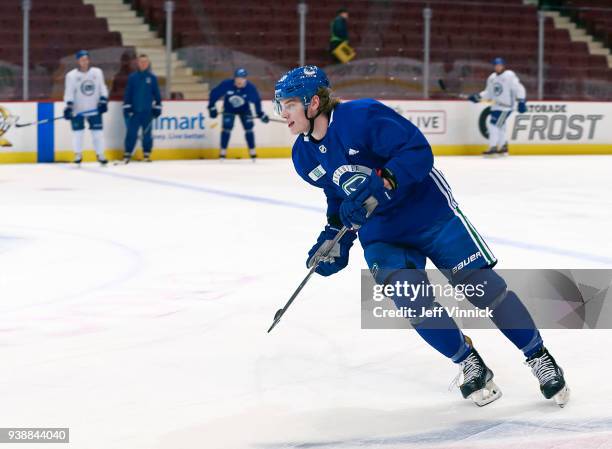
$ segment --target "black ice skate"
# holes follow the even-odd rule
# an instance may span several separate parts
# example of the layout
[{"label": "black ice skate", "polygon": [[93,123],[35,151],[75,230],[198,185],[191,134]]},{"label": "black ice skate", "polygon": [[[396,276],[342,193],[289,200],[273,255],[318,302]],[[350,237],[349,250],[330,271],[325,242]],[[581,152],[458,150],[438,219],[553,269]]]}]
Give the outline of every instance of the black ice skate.
[{"label": "black ice skate", "polygon": [[108,162],[108,160],[107,159],[103,157],[97,156],[97,160],[102,166],[106,166]]},{"label": "black ice skate", "polygon": [[151,155],[149,153],[145,153],[147,154],[144,154],[144,161],[147,162],[152,162]]},{"label": "black ice skate", "polygon": [[128,165],[131,159],[131,155],[126,155],[123,160],[116,160],[114,163],[114,165]]},{"label": "black ice skate", "polygon": [[570,391],[565,382],[563,370],[559,367],[554,359],[544,346],[538,352],[526,360],[526,364],[531,367],[533,373],[540,383],[540,390],[546,399],[553,399],[558,406],[564,407],[570,399]]},{"label": "black ice skate", "polygon": [[79,167],[82,161],[82,154],[78,154],[74,156],[76,157],[75,158],[73,162],[75,164]]},{"label": "black ice skate", "polygon": [[494,156],[500,153],[497,148],[498,147],[492,146],[487,150],[482,153],[483,156]]},{"label": "black ice skate", "polygon": [[251,159],[253,163],[255,163],[257,159],[257,156],[255,155],[251,155]]},{"label": "black ice skate", "polygon": [[499,150],[499,154],[503,155],[507,155],[509,150],[508,149],[508,145],[506,142]]},{"label": "black ice skate", "polygon": [[[460,363],[461,370],[456,378],[454,383],[458,385],[464,399],[471,399],[477,406],[484,406],[500,398],[502,393],[498,386],[493,381],[493,372],[486,365],[476,350],[472,347],[471,340],[466,337],[469,344],[472,348],[469,355],[464,361]],[[459,385],[459,379],[463,376],[463,382]]]}]

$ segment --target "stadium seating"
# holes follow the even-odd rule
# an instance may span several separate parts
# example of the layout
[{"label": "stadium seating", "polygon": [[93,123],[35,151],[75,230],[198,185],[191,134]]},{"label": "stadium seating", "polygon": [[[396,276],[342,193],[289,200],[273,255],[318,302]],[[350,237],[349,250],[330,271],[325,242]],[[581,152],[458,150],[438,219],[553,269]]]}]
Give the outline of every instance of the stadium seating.
[{"label": "stadium seating", "polygon": [[565,5],[567,9],[563,11],[567,13],[577,22],[584,25],[589,33],[604,43],[608,48],[612,48],[612,2],[609,0],[568,0]]},{"label": "stadium seating", "polygon": [[[417,67],[423,57],[423,9],[426,3],[432,8],[431,62],[443,68],[444,73],[436,72],[435,77],[460,73],[462,87],[473,88],[483,85],[483,79],[490,71],[489,61],[493,56],[503,55],[533,93],[536,85],[538,32],[535,7],[524,5],[522,0],[507,0],[494,8],[482,8],[482,1],[417,0],[393,1],[352,0],[349,5],[350,11],[349,28],[351,45],[357,50],[357,59],[402,57]],[[211,46],[231,49],[287,69],[297,64],[299,55],[297,2],[235,0],[226,4],[211,0],[175,0],[173,45],[178,49]],[[64,75],[61,60],[84,46],[91,49],[112,47],[122,49],[120,34],[109,32],[105,19],[96,19],[93,7],[80,0],[33,1],[30,47],[31,98],[42,98],[59,94],[51,85]],[[548,98],[589,99],[587,90],[567,89],[568,79],[580,86],[586,80],[609,82],[612,76],[605,57],[590,55],[585,42],[571,42],[567,30],[555,29],[552,20],[547,19],[545,38],[545,73]],[[22,59],[21,0],[1,0],[0,5],[0,64],[0,97],[20,98],[19,68]],[[348,4],[342,0],[308,0],[306,62],[326,66],[333,64],[328,52],[330,23],[338,7]],[[133,7],[143,14],[161,37],[165,36],[164,0],[130,0]],[[612,21],[609,14],[598,14],[596,10],[583,10],[578,17],[594,35],[610,45]],[[593,7],[608,6],[610,0],[568,0],[568,4]],[[120,61],[95,61],[116,71]],[[269,97],[270,83],[262,92]]]},{"label": "stadium seating", "polygon": [[[79,49],[85,48],[93,50],[111,47],[118,49],[106,57],[95,60],[96,65],[106,69],[107,80],[119,67],[120,61],[116,55],[121,53],[121,36],[115,32],[110,32],[105,19],[96,18],[93,5],[84,5],[83,0],[55,0],[51,1],[33,1],[30,16],[30,80],[29,87],[31,99],[60,98],[63,90],[53,84],[63,84],[64,73],[72,68],[73,56]],[[0,98],[4,100],[21,99],[22,31],[22,18],[21,0],[0,0],[0,63],[2,67],[0,74]],[[68,58],[69,64],[62,64],[62,58]]]},{"label": "stadium seating", "polygon": [[[484,8],[479,0],[456,2],[445,0],[429,0],[433,12],[431,48],[431,62],[444,64],[451,71],[460,67],[464,86],[480,86],[490,71],[489,61],[496,55],[503,55],[532,92],[536,89],[538,25],[536,7],[524,5],[522,0],[509,0],[494,9]],[[259,0],[255,2],[239,0],[228,3],[220,3],[214,0],[175,0],[176,10],[174,17],[174,43],[176,47],[195,47],[199,45],[213,45],[226,47],[261,58],[288,68],[298,64],[298,25],[297,2],[278,2],[274,0]],[[423,11],[426,1],[377,2],[365,0],[350,1],[350,16],[349,21],[350,41],[357,51],[358,58],[403,57],[418,61],[423,59]],[[590,55],[585,43],[571,41],[567,31],[556,29],[551,19],[547,19],[545,30],[546,93],[549,98],[581,99],[587,97],[579,90],[566,88],[568,77],[578,82],[588,78],[610,82],[612,71],[608,69],[605,57]],[[308,4],[307,33],[307,62],[325,66],[332,63],[327,50],[331,21],[337,9],[347,3],[340,1],[309,0]],[[132,4],[159,30],[160,36],[164,37],[165,23],[164,0],[132,0]],[[592,0],[592,3],[606,2],[610,0]]]}]

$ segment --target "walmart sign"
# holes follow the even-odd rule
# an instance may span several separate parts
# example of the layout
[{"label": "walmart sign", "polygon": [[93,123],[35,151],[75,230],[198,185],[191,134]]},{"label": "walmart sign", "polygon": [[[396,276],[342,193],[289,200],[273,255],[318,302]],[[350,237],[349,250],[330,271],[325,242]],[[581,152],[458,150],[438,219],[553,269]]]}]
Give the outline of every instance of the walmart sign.
[{"label": "walmart sign", "polygon": [[154,121],[154,131],[186,131],[205,130],[205,118],[202,112],[195,115],[179,116],[172,116],[174,115],[167,116],[163,115]]}]

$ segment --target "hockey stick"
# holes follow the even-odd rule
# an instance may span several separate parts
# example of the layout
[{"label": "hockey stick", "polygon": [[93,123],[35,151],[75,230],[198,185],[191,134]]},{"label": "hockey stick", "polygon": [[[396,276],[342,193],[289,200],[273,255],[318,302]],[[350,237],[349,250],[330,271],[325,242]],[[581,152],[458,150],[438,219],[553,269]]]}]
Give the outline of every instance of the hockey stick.
[{"label": "hockey stick", "polygon": [[[315,261],[309,272],[294,292],[283,308],[279,309],[275,314],[273,322],[267,332],[269,333],[278,323],[286,311],[306,284],[319,265],[321,261],[327,257],[333,248],[349,229],[344,225],[334,238]],[[366,217],[367,219],[378,205],[378,201],[372,196],[367,198],[363,205],[367,211]]]},{"label": "hockey stick", "polygon": [[[285,124],[286,122],[286,121],[282,119],[278,119],[274,118],[268,116],[269,123],[270,122],[281,123]],[[261,120],[261,117],[250,115],[248,116],[252,119],[257,118]],[[221,114],[224,114],[224,112],[221,112]],[[241,115],[239,114],[234,114],[237,115]]]},{"label": "hockey stick", "polygon": [[272,122],[277,123],[281,123],[285,124],[287,123],[286,121],[282,119],[278,119],[272,118],[269,117],[269,121]]},{"label": "hockey stick", "polygon": [[468,95],[461,93],[453,92],[449,92],[447,87],[443,79],[438,79],[438,85],[443,92],[447,95],[451,97],[456,98],[467,100],[469,97]]},{"label": "hockey stick", "polygon": [[[44,124],[44,123],[53,122],[63,118],[65,117],[63,115],[58,117],[45,119],[33,122],[20,124],[21,123],[17,123],[16,122],[15,127],[19,128],[24,127],[35,125]],[[83,115],[93,113],[91,112],[96,112],[99,110],[96,108],[80,112],[74,116],[76,117],[83,116]]]},{"label": "hockey stick", "polygon": [[276,326],[284,314],[306,284],[310,278],[315,272],[322,260],[326,258],[338,241],[345,235],[348,230],[349,229],[344,225],[328,246],[315,261],[309,272],[299,285],[283,308],[280,309],[275,313],[274,320],[267,332],[270,333],[272,329]]},{"label": "hockey stick", "polygon": [[[269,120],[270,122],[281,123],[285,124],[286,122],[286,121],[281,119],[277,119],[269,117]],[[208,127],[211,128],[215,128],[220,124],[216,121],[215,121]],[[253,118],[253,116],[250,117]],[[259,118],[258,116],[257,118]]]},{"label": "hockey stick", "polygon": [[[456,98],[464,100],[469,100],[469,95],[463,93],[453,92],[449,92],[447,87],[443,79],[438,79],[438,84],[441,90],[448,96],[452,98]],[[482,99],[478,102],[488,104],[493,104],[492,100]]]}]

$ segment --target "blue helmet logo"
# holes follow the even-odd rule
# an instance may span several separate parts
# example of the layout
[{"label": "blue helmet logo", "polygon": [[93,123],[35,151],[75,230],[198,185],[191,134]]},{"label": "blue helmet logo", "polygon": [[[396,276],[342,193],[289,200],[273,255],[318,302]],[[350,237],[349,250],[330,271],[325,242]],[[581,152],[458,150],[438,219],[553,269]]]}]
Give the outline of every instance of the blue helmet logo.
[{"label": "blue helmet logo", "polygon": [[239,78],[237,77],[246,78],[248,75],[248,73],[246,69],[242,68],[239,68],[235,70],[234,74],[234,78]]},{"label": "blue helmet logo", "polygon": [[281,110],[281,100],[298,97],[306,109],[309,105],[312,98],[321,87],[329,88],[330,84],[324,71],[317,66],[311,65],[296,68],[283,75],[277,82],[275,86],[274,105],[276,114],[280,114]]},{"label": "blue helmet logo", "polygon": [[315,66],[305,66],[303,70],[303,74],[306,76],[312,76],[316,75],[317,71]]}]

